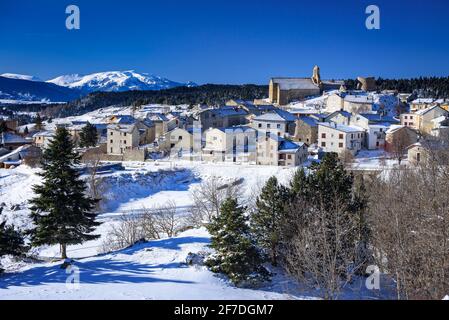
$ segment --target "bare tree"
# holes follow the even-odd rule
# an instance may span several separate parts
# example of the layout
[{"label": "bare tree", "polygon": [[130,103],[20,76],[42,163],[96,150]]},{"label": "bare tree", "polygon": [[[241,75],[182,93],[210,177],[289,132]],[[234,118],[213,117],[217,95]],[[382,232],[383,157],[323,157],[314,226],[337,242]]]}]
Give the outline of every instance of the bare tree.
[{"label": "bare tree", "polygon": [[449,291],[449,206],[447,206],[447,195],[443,190],[449,190],[448,167],[433,161],[427,161],[414,168],[393,170],[385,177],[374,180],[370,188],[370,196],[369,215],[373,233],[373,244],[376,251],[376,262],[383,272],[387,273],[395,280],[398,299],[442,299]]},{"label": "bare tree", "polygon": [[212,221],[212,218],[219,215],[221,205],[226,198],[230,197],[239,199],[241,196],[240,182],[238,181],[226,184],[221,184],[219,180],[215,177],[211,177],[203,182],[191,192],[194,204],[190,215],[188,219],[191,224],[195,226],[199,226],[203,224]]},{"label": "bare tree", "polygon": [[182,225],[181,219],[177,215],[177,209],[176,204],[172,201],[168,201],[167,203],[161,206],[156,208],[154,212],[154,220],[155,228],[158,234],[164,234],[168,237],[176,236],[180,229]]},{"label": "bare tree", "polygon": [[395,136],[392,142],[391,150],[394,157],[394,158],[398,160],[398,164],[400,165],[402,161],[405,157],[406,151],[410,144],[410,140],[406,131],[407,130],[399,130]]},{"label": "bare tree", "polygon": [[330,210],[325,210],[323,206],[315,207],[303,199],[297,199],[288,209],[289,215],[297,218],[289,219],[286,232],[291,234],[284,252],[284,263],[289,274],[309,288],[318,288],[324,299],[336,299],[341,294],[341,290],[352,278],[357,271],[359,266],[353,265],[357,259],[357,248],[351,240],[355,231],[356,225],[353,220],[349,219],[345,211],[346,204],[336,195]]}]

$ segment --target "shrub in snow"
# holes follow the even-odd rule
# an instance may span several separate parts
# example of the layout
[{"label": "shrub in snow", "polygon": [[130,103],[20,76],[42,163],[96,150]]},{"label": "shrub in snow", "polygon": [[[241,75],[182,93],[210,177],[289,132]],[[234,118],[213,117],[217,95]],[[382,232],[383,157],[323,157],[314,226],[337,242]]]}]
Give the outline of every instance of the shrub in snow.
[{"label": "shrub in snow", "polygon": [[197,253],[193,253],[189,252],[186,258],[186,264],[190,266],[201,266],[205,265],[205,260],[209,255],[209,253],[204,251],[201,251]]}]

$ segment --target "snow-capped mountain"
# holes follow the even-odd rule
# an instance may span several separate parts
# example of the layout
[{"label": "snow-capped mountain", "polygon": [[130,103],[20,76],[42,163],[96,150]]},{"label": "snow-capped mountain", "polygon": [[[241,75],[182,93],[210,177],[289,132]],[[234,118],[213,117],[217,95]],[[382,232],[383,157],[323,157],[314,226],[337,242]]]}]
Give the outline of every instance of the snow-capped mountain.
[{"label": "snow-capped mountain", "polygon": [[37,77],[29,75],[16,74],[12,73],[2,73],[4,74],[0,74],[1,77],[3,77],[11,79],[25,80],[38,82],[43,81]]},{"label": "snow-capped mountain", "polygon": [[191,82],[183,83],[175,82],[162,77],[151,75],[147,73],[138,73],[134,71],[110,71],[108,72],[103,72],[86,75],[81,75],[75,74],[69,75],[65,75],[46,81],[57,85],[80,90],[84,92],[104,91],[113,92],[137,90],[156,90],[167,89],[180,86],[196,86],[196,84]]}]

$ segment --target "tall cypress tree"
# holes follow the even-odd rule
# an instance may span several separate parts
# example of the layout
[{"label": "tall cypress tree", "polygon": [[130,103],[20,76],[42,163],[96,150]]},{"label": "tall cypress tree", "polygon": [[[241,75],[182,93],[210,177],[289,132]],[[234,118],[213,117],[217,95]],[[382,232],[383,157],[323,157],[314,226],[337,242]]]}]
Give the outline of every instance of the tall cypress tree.
[{"label": "tall cypress tree", "polygon": [[227,275],[234,284],[238,284],[255,280],[267,279],[268,273],[262,266],[262,261],[256,248],[251,240],[249,227],[247,223],[247,218],[244,214],[244,208],[238,205],[237,200],[232,198],[228,198],[223,203],[221,207],[220,214],[206,227],[211,235],[211,247],[215,249],[216,253],[214,257],[206,262],[213,272],[222,272]]},{"label": "tall cypress tree", "polygon": [[98,140],[98,136],[97,131],[94,125],[93,125],[89,122],[88,121],[86,125],[85,125],[80,133],[80,146],[83,147],[92,147],[96,146]]},{"label": "tall cypress tree", "polygon": [[65,128],[58,128],[54,138],[44,152],[42,165],[43,171],[40,175],[43,179],[43,184],[32,187],[36,195],[31,201],[31,217],[36,227],[30,231],[32,245],[59,244],[61,248],[61,255],[63,259],[67,258],[66,249],[67,245],[79,244],[85,241],[96,239],[100,236],[91,234],[99,223],[95,221],[96,215],[93,211],[97,200],[91,199],[85,195],[86,187],[85,182],[80,179],[80,174],[75,167],[79,162],[80,156],[73,150],[74,146],[69,134]]},{"label": "tall cypress tree", "polygon": [[257,209],[255,211],[251,216],[251,223],[252,233],[258,246],[263,249],[264,253],[270,257],[271,262],[275,267],[277,264],[278,248],[281,237],[281,221],[284,217],[285,213],[285,207],[289,194],[287,188],[278,184],[277,178],[273,176],[268,180],[266,184],[262,189],[261,193],[256,202]]}]

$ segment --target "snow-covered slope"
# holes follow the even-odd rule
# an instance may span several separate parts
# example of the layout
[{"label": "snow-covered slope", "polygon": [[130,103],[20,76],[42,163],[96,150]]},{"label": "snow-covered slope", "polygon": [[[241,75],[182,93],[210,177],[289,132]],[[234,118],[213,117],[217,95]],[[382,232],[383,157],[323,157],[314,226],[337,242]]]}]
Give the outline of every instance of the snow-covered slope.
[{"label": "snow-covered slope", "polygon": [[154,90],[167,89],[180,86],[195,86],[193,82],[185,83],[176,82],[157,76],[151,75],[147,73],[138,73],[134,71],[111,71],[107,72],[103,72],[86,75],[71,74],[73,75],[64,75],[48,81],[46,82],[66,87],[79,89],[85,92],[102,91],[118,91],[141,90]]},{"label": "snow-covered slope", "polygon": [[25,80],[32,81],[43,81],[37,77],[29,75],[16,74],[12,73],[4,73],[0,75],[2,77],[13,79]]}]

